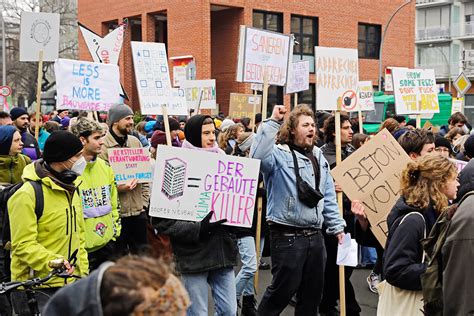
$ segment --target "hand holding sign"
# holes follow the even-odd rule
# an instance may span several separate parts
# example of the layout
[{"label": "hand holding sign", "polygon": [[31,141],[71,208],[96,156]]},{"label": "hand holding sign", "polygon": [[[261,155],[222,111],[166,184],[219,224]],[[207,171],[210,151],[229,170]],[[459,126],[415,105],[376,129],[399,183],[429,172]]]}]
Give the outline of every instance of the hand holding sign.
[{"label": "hand holding sign", "polygon": [[132,179],[128,179],[126,183],[118,185],[116,189],[120,192],[128,192],[134,190],[138,183],[138,180],[135,178]]},{"label": "hand holding sign", "polygon": [[214,215],[214,211],[211,211],[205,216],[201,222],[199,235],[200,239],[203,239],[210,235],[222,224],[228,221],[226,220],[228,219],[222,219],[215,222],[210,222],[211,217]]},{"label": "hand holding sign", "polygon": [[285,115],[287,111],[287,109],[283,106],[279,105],[281,106],[276,105],[273,110],[271,118],[277,121],[279,121],[283,120]]}]

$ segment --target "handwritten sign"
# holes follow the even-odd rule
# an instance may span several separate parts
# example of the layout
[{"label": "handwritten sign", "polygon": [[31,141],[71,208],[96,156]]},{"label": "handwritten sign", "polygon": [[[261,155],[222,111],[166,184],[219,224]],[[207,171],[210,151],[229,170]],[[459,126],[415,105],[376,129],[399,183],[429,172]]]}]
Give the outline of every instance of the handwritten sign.
[{"label": "handwritten sign", "polygon": [[41,49],[43,52],[43,61],[54,61],[58,58],[59,42],[60,15],[56,13],[47,13],[21,12],[20,33],[20,61],[39,61],[39,53]]},{"label": "handwritten sign", "polygon": [[397,68],[393,68],[392,72],[394,87],[394,91],[396,110],[396,114],[424,114],[439,113],[439,107],[434,69],[419,69]]},{"label": "handwritten sign", "polygon": [[96,63],[64,59],[58,59],[54,65],[56,79],[57,99],[57,109],[73,109],[95,111],[107,111],[112,104],[119,102],[120,98],[120,92],[119,69],[117,65]]},{"label": "handwritten sign", "polygon": [[356,49],[352,49],[328,47],[322,47],[316,46],[315,51],[316,85],[316,106],[318,110],[337,110],[339,104],[342,110],[350,112],[357,111],[357,101],[358,97],[357,93],[359,81],[358,70],[358,53]]},{"label": "handwritten sign", "polygon": [[462,113],[464,112],[463,109],[464,98],[462,97],[458,98],[454,97],[452,99],[452,105],[451,114],[453,114],[457,112],[461,112]]},{"label": "handwritten sign", "polygon": [[252,118],[254,114],[253,111],[255,104],[256,106],[256,110],[260,113],[261,96],[259,95],[245,94],[231,93],[230,96],[229,116],[233,118],[240,118],[245,117]]},{"label": "handwritten sign", "polygon": [[359,200],[364,204],[366,213],[371,226],[372,231],[382,246],[385,246],[386,237],[388,233],[386,218],[399,197],[400,181],[400,173],[406,166],[410,159],[403,149],[388,131],[385,129],[380,132],[366,144],[343,161],[341,164],[331,171],[331,173],[337,183],[340,184],[345,194],[352,200]]},{"label": "handwritten sign", "polygon": [[289,79],[287,83],[286,90],[286,94],[294,93],[302,91],[305,91],[309,89],[309,61],[299,61],[292,63],[291,68]]},{"label": "handwritten sign", "polygon": [[201,91],[202,91],[202,95],[200,109],[216,109],[216,82],[214,78],[209,80],[185,80],[181,81],[181,88],[185,90],[186,101],[189,109],[194,109],[198,108]]},{"label": "handwritten sign", "polygon": [[237,81],[241,82],[258,83],[264,83],[264,75],[267,74],[267,80],[270,85],[284,86],[287,82],[288,78],[288,70],[290,66],[290,56],[292,56],[293,48],[289,35],[285,35],[280,33],[253,28],[245,26],[240,26],[240,37],[237,70]]},{"label": "handwritten sign", "polygon": [[150,207],[150,216],[191,221],[201,221],[210,211],[214,211],[212,221],[227,219],[226,225],[232,226],[251,227],[256,199],[256,193],[258,188],[259,160],[173,147],[159,145],[157,150],[159,154],[155,165],[155,169]]},{"label": "handwritten sign", "polygon": [[150,157],[145,148],[110,148],[108,151],[110,165],[114,171],[117,184],[122,184],[131,179],[137,179],[139,183],[147,183],[153,180]]},{"label": "handwritten sign", "polygon": [[373,89],[372,82],[370,81],[360,81],[359,83],[358,98],[358,108],[362,111],[371,111],[375,110],[375,107],[373,97]]}]

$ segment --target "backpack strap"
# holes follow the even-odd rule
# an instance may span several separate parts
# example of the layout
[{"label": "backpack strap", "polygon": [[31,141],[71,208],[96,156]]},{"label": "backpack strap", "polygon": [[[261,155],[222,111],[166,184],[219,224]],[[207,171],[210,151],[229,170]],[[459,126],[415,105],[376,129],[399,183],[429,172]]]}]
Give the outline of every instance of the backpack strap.
[{"label": "backpack strap", "polygon": [[29,181],[33,188],[35,193],[35,202],[36,200],[35,207],[35,213],[38,221],[41,217],[43,213],[44,209],[44,196],[43,192],[42,183],[39,181]]},{"label": "backpack strap", "polygon": [[[426,222],[424,217],[421,213],[417,212],[411,212],[407,214],[403,216],[403,217],[399,223],[398,226],[400,226],[408,216],[413,214],[417,214],[423,219],[424,225],[424,240],[426,237]],[[426,254],[423,248],[422,264],[423,263],[424,263],[426,255]]]}]

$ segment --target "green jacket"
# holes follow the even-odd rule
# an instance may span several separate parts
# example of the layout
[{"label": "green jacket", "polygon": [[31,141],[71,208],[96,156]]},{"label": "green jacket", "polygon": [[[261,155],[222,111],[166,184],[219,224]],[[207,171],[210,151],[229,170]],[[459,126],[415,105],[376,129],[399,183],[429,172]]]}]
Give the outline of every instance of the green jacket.
[{"label": "green jacket", "polygon": [[4,155],[0,155],[0,184],[14,184],[18,183],[22,181],[21,177],[25,166],[31,163],[31,159],[27,155],[19,154],[15,156]]},{"label": "green jacket", "polygon": [[86,251],[93,252],[103,247],[111,240],[115,241],[120,234],[121,230],[121,225],[118,206],[118,194],[115,182],[113,170],[101,158],[97,158],[96,160],[88,163],[84,172],[81,178],[82,182],[79,186],[79,190],[81,198],[85,222]]},{"label": "green jacket", "polygon": [[[11,275],[11,280],[22,281],[34,277],[46,277],[51,270],[48,266],[49,261],[60,258],[67,259],[78,248],[77,260],[74,274],[84,276],[88,273],[88,259],[85,245],[83,212],[79,195],[75,189],[73,195],[56,183],[44,170],[43,161],[39,160],[24,169],[23,177],[25,181],[31,180],[42,182],[44,199],[44,209],[42,215],[38,220],[35,213],[35,196],[33,187],[27,183],[20,188],[8,201],[8,209],[10,221],[12,250]],[[43,287],[61,287],[76,280],[74,279],[53,278]]]}]

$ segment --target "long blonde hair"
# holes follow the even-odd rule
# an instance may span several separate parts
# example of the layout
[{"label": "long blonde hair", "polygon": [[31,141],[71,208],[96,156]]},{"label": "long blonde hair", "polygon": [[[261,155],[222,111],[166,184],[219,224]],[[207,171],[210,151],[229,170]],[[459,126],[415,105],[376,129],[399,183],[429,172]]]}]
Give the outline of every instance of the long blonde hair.
[{"label": "long blonde hair", "polygon": [[454,164],[447,158],[437,155],[427,155],[420,158],[416,161],[409,162],[406,168],[402,171],[401,178],[401,184],[400,188],[401,196],[404,197],[406,204],[417,208],[426,209],[431,202],[434,208],[437,212],[441,212],[444,208],[448,206],[448,199],[446,195],[440,191],[446,185],[447,181],[457,176],[457,170]]},{"label": "long blonde hair", "polygon": [[239,123],[238,123],[229,127],[223,132],[220,133],[218,137],[218,143],[219,147],[223,150],[227,150],[226,149],[228,145],[228,141],[231,139],[237,140],[237,136],[239,129],[245,130],[243,124]]}]

